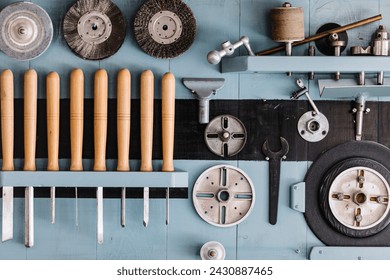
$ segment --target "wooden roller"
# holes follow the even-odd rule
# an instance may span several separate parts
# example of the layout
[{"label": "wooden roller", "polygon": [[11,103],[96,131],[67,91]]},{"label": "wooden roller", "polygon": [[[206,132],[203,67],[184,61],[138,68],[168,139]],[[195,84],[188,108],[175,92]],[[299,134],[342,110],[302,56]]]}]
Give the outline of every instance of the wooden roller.
[{"label": "wooden roller", "polygon": [[[35,171],[36,169],[35,159],[36,151],[36,141],[37,119],[37,75],[36,70],[30,69],[25,72],[24,79],[24,157],[25,155],[24,164],[24,171]],[[34,190],[32,186],[25,187],[25,246],[30,248],[34,246]]]},{"label": "wooden roller", "polygon": [[[2,171],[14,171],[14,79],[12,71],[8,70],[3,70],[0,76],[1,113],[1,127],[2,149]],[[14,207],[13,201],[14,191],[12,186],[3,186],[2,193],[3,200],[2,207],[2,242],[13,239],[13,211]]]},{"label": "wooden roller", "polygon": [[288,6],[286,7],[278,7],[271,10],[270,18],[271,20],[271,29],[272,39],[277,42],[292,42],[299,41],[304,39],[304,15],[303,8],[299,7],[294,7]]},{"label": "wooden roller", "polygon": [[118,149],[118,160],[117,171],[130,171],[129,162],[130,136],[130,132],[131,96],[131,75],[128,69],[122,69],[118,72],[117,83],[117,127]]},{"label": "wooden roller", "polygon": [[141,74],[140,97],[140,119],[141,141],[141,165],[140,170],[146,172],[152,171],[152,158],[153,136],[153,121],[154,99],[154,76],[151,70],[146,70]]},{"label": "wooden roller", "polygon": [[173,160],[174,144],[174,137],[175,115],[175,76],[171,73],[166,73],[162,79],[162,134],[163,156],[163,162],[162,171],[173,172],[174,170]]},{"label": "wooden roller", "polygon": [[[106,171],[106,162],[105,164],[106,156],[107,128],[108,94],[108,76],[106,70],[102,69],[96,70],[94,81],[94,155],[94,171]],[[99,244],[103,244],[103,187],[97,187],[97,240]]]},{"label": "wooden roller", "polygon": [[70,79],[70,134],[71,156],[70,171],[82,171],[83,169],[82,161],[83,139],[84,108],[84,75],[82,69],[75,69],[71,72]]},{"label": "wooden roller", "polygon": [[48,154],[48,171],[58,171],[59,169],[58,159],[59,149],[59,141],[60,103],[60,77],[56,72],[52,72],[47,75],[46,82],[46,93],[47,95],[46,100],[47,120]]}]

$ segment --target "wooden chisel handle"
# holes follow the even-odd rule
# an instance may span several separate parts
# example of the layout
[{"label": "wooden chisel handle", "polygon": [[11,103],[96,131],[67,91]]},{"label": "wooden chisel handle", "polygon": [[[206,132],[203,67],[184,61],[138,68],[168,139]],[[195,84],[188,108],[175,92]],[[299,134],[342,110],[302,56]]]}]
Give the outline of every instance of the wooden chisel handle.
[{"label": "wooden chisel handle", "polygon": [[131,75],[128,69],[122,69],[118,72],[117,83],[117,127],[118,149],[118,160],[117,171],[130,171],[129,162],[130,136],[130,132],[131,100]]},{"label": "wooden chisel handle", "polygon": [[70,79],[70,134],[71,154],[71,158],[70,171],[79,171],[83,170],[82,160],[83,140],[83,134],[84,112],[84,75],[82,69],[75,69],[71,72]]},{"label": "wooden chisel handle", "polygon": [[165,73],[162,79],[162,134],[163,156],[163,162],[162,171],[170,172],[174,171],[173,159],[174,143],[174,137],[175,115],[175,76],[171,73]]},{"label": "wooden chisel handle", "polygon": [[151,70],[145,70],[141,75],[140,98],[140,120],[141,142],[141,163],[140,170],[148,172],[152,170],[152,157],[153,135],[153,121],[154,99],[154,76]]},{"label": "wooden chisel handle", "polygon": [[46,82],[46,90],[47,120],[48,154],[48,165],[47,169],[50,171],[58,171],[59,169],[58,161],[59,147],[59,125],[60,117],[59,119],[60,111],[60,77],[56,72],[52,72],[47,75]]},{"label": "wooden chisel handle", "polygon": [[94,81],[94,146],[95,158],[93,170],[98,171],[105,171],[106,169],[105,159],[106,155],[107,128],[107,122],[108,100],[108,76],[106,70],[102,69],[96,70]]},{"label": "wooden chisel handle", "polygon": [[24,152],[25,156],[24,163],[24,171],[35,171],[36,169],[35,159],[36,151],[36,141],[37,119],[37,74],[35,70],[30,69],[25,72],[24,79]]},{"label": "wooden chisel handle", "polygon": [[2,171],[14,171],[14,106],[14,79],[12,71],[7,69],[7,70],[2,71],[0,79],[1,105],[1,126],[2,148]]}]

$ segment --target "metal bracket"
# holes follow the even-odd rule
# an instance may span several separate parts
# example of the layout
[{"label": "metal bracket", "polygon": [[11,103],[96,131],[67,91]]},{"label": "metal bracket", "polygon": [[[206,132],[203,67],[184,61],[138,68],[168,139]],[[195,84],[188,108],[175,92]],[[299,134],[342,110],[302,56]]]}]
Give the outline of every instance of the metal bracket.
[{"label": "metal bracket", "polygon": [[306,185],[305,182],[301,182],[295,184],[290,187],[290,208],[296,211],[303,213],[305,213],[305,189]]},{"label": "metal bracket", "polygon": [[209,102],[211,95],[216,93],[216,91],[223,87],[225,80],[224,78],[183,78],[182,81],[185,86],[194,94],[199,101],[199,123],[204,124],[209,123]]},{"label": "metal bracket", "polygon": [[309,255],[309,260],[390,260],[390,247],[328,247],[322,246],[320,247],[313,247]]}]

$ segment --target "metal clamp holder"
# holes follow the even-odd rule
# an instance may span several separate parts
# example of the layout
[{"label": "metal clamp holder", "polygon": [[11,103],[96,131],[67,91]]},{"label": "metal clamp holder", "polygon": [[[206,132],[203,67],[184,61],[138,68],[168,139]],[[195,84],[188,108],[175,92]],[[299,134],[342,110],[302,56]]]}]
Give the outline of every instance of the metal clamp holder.
[{"label": "metal clamp holder", "polygon": [[321,113],[310,96],[308,90],[304,84],[302,80],[298,79],[297,84],[301,89],[293,92],[291,96],[291,100],[296,100],[305,94],[309,102],[313,109],[313,111],[309,111],[302,115],[299,120],[297,127],[298,131],[302,138],[309,142],[316,142],[320,141],[325,138],[329,131],[329,123],[325,115]]},{"label": "metal clamp holder", "polygon": [[355,138],[358,142],[362,140],[363,126],[363,122],[364,114],[366,114],[370,112],[370,108],[366,108],[366,96],[362,95],[360,95],[356,98],[355,103],[355,108],[353,108],[352,113],[357,115],[355,121],[356,125]]},{"label": "metal clamp holder", "polygon": [[233,55],[234,51],[241,46],[242,46],[243,44],[247,51],[250,56],[255,56],[255,55],[250,46],[249,42],[249,38],[246,36],[242,36],[239,41],[236,42],[232,44],[230,41],[225,41],[225,42],[221,44],[221,50],[217,51],[217,50],[210,51],[207,56],[208,62],[211,64],[218,64],[224,56],[229,56]]}]

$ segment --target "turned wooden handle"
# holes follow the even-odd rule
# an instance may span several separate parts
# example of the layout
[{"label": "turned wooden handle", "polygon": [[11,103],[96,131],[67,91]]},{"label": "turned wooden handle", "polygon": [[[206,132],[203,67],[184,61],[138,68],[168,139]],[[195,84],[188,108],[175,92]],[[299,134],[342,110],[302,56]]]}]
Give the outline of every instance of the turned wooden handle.
[{"label": "turned wooden handle", "polygon": [[130,171],[129,162],[130,136],[130,124],[131,108],[130,110],[131,102],[131,75],[128,69],[122,69],[118,72],[117,83],[117,127],[118,149],[118,160],[117,171]]},{"label": "turned wooden handle", "polygon": [[71,72],[70,79],[70,136],[71,154],[71,158],[70,171],[79,171],[83,170],[82,160],[83,142],[83,134],[84,112],[84,75],[82,69],[75,69]]},{"label": "turned wooden handle", "polygon": [[37,74],[35,70],[30,69],[25,72],[24,77],[24,157],[25,155],[24,163],[24,171],[35,171],[36,169],[35,161],[36,147],[36,141],[37,119]]},{"label": "turned wooden handle", "polygon": [[12,71],[7,69],[7,70],[2,71],[0,78],[1,105],[1,126],[2,148],[2,170],[7,171],[13,171],[14,169],[14,108],[14,80]]},{"label": "turned wooden handle", "polygon": [[141,162],[140,171],[152,171],[152,157],[153,135],[153,121],[154,99],[154,76],[151,70],[146,70],[141,74],[140,97],[140,120],[141,142]]},{"label": "turned wooden handle", "polygon": [[170,172],[174,171],[173,159],[174,145],[174,137],[175,115],[175,76],[171,73],[165,73],[162,79],[162,134],[163,156],[163,160],[162,171]]},{"label": "turned wooden handle", "polygon": [[102,69],[96,70],[94,81],[94,147],[95,157],[93,170],[98,171],[105,171],[106,169],[105,159],[106,153],[107,129],[107,122],[108,100],[108,76],[106,70]]},{"label": "turned wooden handle", "polygon": [[48,154],[48,165],[47,169],[50,171],[58,171],[59,169],[58,161],[59,147],[59,125],[60,117],[59,119],[60,111],[60,78],[57,72],[52,72],[47,75],[46,82],[46,90],[47,120]]}]

